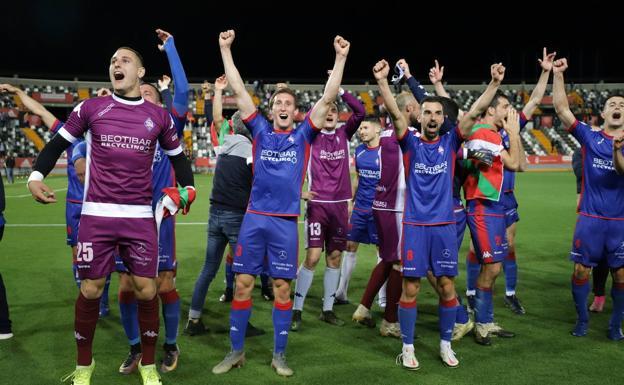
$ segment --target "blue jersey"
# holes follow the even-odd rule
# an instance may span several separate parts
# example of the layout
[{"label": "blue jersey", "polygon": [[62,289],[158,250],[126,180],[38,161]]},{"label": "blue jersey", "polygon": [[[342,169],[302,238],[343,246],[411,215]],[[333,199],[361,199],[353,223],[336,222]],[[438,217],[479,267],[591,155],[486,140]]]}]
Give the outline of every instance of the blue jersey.
[{"label": "blue jersey", "polygon": [[358,185],[354,200],[354,208],[368,212],[372,211],[372,206],[376,191],[376,188],[381,176],[380,161],[380,146],[370,148],[365,144],[360,144],[355,151],[355,164],[358,180]]},{"label": "blue jersey", "polygon": [[435,225],[455,223],[454,213],[453,188],[454,170],[457,153],[463,139],[457,127],[433,141],[428,141],[423,137],[415,133],[407,131],[399,141],[404,157],[404,165],[406,176],[406,201],[403,222],[408,224],[425,225]]},{"label": "blue jersey", "polygon": [[[515,188],[515,177],[516,175],[514,171],[510,171],[504,168],[504,176],[502,188],[502,192],[513,192]],[[506,150],[509,150],[510,145],[509,137],[505,130],[500,130],[501,137],[503,138],[503,145]],[[520,112],[520,129],[522,130],[526,125],[528,121],[526,117],[523,112]],[[525,156],[524,151],[521,147],[521,152],[520,156]]]},{"label": "blue jersey", "polygon": [[613,163],[613,137],[606,134],[602,131],[592,131],[590,125],[577,121],[567,130],[581,143],[583,174],[581,197],[578,209],[578,214],[606,219],[624,220],[624,176],[617,175]]},{"label": "blue jersey", "polygon": [[[67,156],[67,165],[68,187],[66,198],[67,202],[78,203],[82,203],[83,199],[84,189],[82,184],[77,177],[72,159],[73,151],[76,146],[84,140],[81,138],[69,146],[66,150]],[[56,120],[50,129],[51,132],[56,133],[65,123],[58,120]]]},{"label": "blue jersey", "polygon": [[253,179],[248,212],[266,215],[285,216],[298,216],[300,212],[300,206],[301,190],[309,158],[310,145],[320,130],[314,126],[308,115],[302,123],[294,130],[274,130],[273,126],[257,111],[243,120],[253,137]]}]

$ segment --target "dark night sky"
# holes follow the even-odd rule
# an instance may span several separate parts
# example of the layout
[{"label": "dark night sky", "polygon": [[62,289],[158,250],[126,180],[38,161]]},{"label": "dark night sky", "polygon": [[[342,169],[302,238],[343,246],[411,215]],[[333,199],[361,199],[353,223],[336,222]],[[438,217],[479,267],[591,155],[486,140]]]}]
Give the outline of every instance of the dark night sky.
[{"label": "dark night sky", "polygon": [[[0,76],[13,76],[69,79],[77,76],[82,79],[107,80],[108,60],[118,46],[128,45],[140,51],[145,58],[149,78],[169,72],[165,56],[157,50],[154,29],[160,27],[173,34],[190,81],[212,80],[222,72],[217,40],[219,31],[235,28],[234,58],[245,81],[261,78],[269,81],[322,82],[333,61],[332,38],[339,33],[352,42],[344,83],[372,81],[371,68],[380,57],[394,62],[403,56],[407,59],[415,76],[424,80],[435,57],[445,66],[445,79],[451,83],[478,83],[489,80],[489,64],[500,61],[508,67],[506,82],[535,82],[538,75],[537,57],[541,57],[541,47],[545,45],[570,59],[567,80],[581,82],[624,82],[621,61],[622,35],[619,20],[599,19],[589,10],[575,21],[569,13],[548,9],[536,14],[539,4],[499,2],[491,6],[480,5],[479,11],[442,2],[425,3],[453,9],[447,16],[411,1],[383,1],[383,8],[375,9],[371,5],[354,12],[347,3],[316,6],[309,0],[275,4],[266,0],[260,5],[249,6],[235,0],[228,0],[215,8],[214,1],[199,2],[172,1],[179,9],[157,5],[154,1],[128,9],[130,2],[70,1],[24,1],[3,8],[3,19],[0,28],[4,48],[0,59]],[[518,11],[502,10],[503,6],[519,6]]]}]

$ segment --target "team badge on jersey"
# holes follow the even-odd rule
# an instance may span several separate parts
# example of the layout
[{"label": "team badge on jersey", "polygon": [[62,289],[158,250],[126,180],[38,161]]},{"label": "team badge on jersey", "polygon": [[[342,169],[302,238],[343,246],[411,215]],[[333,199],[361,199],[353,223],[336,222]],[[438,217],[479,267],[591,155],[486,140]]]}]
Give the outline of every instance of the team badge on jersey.
[{"label": "team badge on jersey", "polygon": [[154,123],[149,117],[145,120],[144,125],[148,131],[151,131],[154,127]]}]

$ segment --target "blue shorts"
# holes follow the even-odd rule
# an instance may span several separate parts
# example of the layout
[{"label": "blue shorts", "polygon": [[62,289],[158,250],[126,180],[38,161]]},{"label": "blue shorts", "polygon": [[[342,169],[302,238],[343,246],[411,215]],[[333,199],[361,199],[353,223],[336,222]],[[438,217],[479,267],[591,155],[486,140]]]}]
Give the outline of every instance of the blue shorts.
[{"label": "blue shorts", "polygon": [[570,254],[570,260],[585,266],[594,267],[602,260],[606,258],[609,268],[614,269],[620,268],[624,266],[624,221],[620,220],[611,220],[586,216],[584,215],[578,215],[573,241],[572,250]]},{"label": "blue shorts", "polygon": [[351,217],[348,226],[348,230],[347,239],[350,241],[367,244],[373,244],[377,245],[379,243],[377,231],[372,210],[368,211],[364,211],[360,209],[354,208],[352,211]]},{"label": "blue shorts", "polygon": [[81,215],[82,203],[75,203],[67,201],[66,204],[66,226],[67,236],[66,241],[68,246],[76,246],[78,241],[77,239],[78,235],[79,225]]},{"label": "blue shorts", "polygon": [[[158,248],[158,259],[159,257],[158,271],[176,271],[177,267],[177,260],[175,254],[175,224],[174,217],[168,217],[162,220],[160,230]],[[117,272],[129,273],[129,272],[122,259],[116,251],[115,254],[115,268]]]},{"label": "blue shorts", "polygon": [[510,227],[514,223],[518,222],[520,219],[517,210],[518,204],[513,191],[505,192],[501,195],[500,203],[504,206],[505,211],[505,217],[506,227]]},{"label": "blue shorts", "polygon": [[456,236],[456,228],[455,224],[438,225],[428,226],[403,224],[401,256],[402,271],[403,277],[425,277],[430,269],[435,277],[445,276],[453,277],[458,275],[458,249]]},{"label": "blue shorts", "polygon": [[501,262],[508,256],[508,244],[506,234],[506,225],[504,212],[499,215],[483,215],[467,214],[467,221],[475,251],[476,257],[480,264],[487,264]]},{"label": "blue shorts", "polygon": [[233,272],[255,275],[265,273],[274,278],[295,279],[297,274],[298,260],[298,228],[297,217],[283,217],[264,215],[247,212],[243,218],[234,254],[233,267]]},{"label": "blue shorts", "polygon": [[456,206],[454,209],[454,215],[456,223],[456,230],[457,244],[458,250],[461,246],[464,238],[466,226],[466,212],[464,206]]}]

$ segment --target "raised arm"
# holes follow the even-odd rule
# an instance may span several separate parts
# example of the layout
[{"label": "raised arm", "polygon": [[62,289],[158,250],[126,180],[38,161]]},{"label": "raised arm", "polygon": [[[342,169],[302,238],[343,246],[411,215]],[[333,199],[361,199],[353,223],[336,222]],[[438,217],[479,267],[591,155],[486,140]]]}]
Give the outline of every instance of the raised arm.
[{"label": "raised arm", "polygon": [[17,95],[20,99],[26,108],[32,113],[37,115],[41,117],[43,122],[48,128],[52,128],[57,118],[51,113],[41,104],[29,96],[21,89],[17,87],[13,86],[9,84],[0,84],[0,92],[8,92]]},{"label": "raised arm", "polygon": [[235,66],[231,50],[231,46],[234,40],[235,36],[234,30],[229,30],[224,32],[220,33],[219,40],[220,49],[225,72],[228,82],[234,93],[238,109],[241,111],[241,118],[244,120],[252,115],[257,110],[250,95],[246,90],[244,83],[238,70]]},{"label": "raised arm", "polygon": [[396,134],[398,138],[402,138],[407,130],[408,128],[408,122],[401,112],[391,91],[387,79],[389,72],[389,65],[387,61],[382,59],[383,60],[377,62],[373,69],[373,73],[379,87],[381,95],[384,100],[384,104],[393,122]]},{"label": "raised arm", "polygon": [[336,53],[334,65],[329,76],[323,95],[317,102],[310,113],[310,119],[315,127],[323,127],[328,112],[332,104],[336,99],[342,79],[345,65],[350,46],[349,42],[340,36],[335,36],[333,44]]},{"label": "raised arm", "polygon": [[436,58],[434,67],[431,68],[429,72],[429,78],[431,82],[434,86],[435,91],[437,96],[445,97],[450,99],[450,95],[448,93],[444,88],[442,81],[444,73],[444,66],[440,66]]},{"label": "raised arm", "polygon": [[162,100],[166,107],[167,111],[172,111],[173,105],[173,98],[170,91],[169,87],[171,80],[170,76],[164,75],[157,80],[158,88],[162,96]]},{"label": "raised arm", "polygon": [[344,91],[342,95],[342,99],[349,107],[352,110],[352,114],[344,125],[348,137],[350,140],[359,127],[360,124],[364,119],[366,115],[366,111],[362,103],[355,97],[348,92]]},{"label": "raised arm", "polygon": [[490,69],[491,75],[491,80],[486,89],[473,105],[469,111],[463,115],[459,123],[459,129],[464,137],[468,137],[472,128],[476,122],[486,110],[494,97],[499,86],[504,78],[505,68],[502,63],[492,64]]},{"label": "raised arm", "polygon": [[545,92],[550,73],[552,70],[554,59],[556,55],[556,52],[548,54],[545,46],[543,49],[543,58],[538,60],[542,69],[541,74],[535,87],[532,92],[529,100],[524,107],[522,111],[526,118],[530,119],[537,106],[540,104]]},{"label": "raised arm", "polygon": [[174,84],[173,109],[178,116],[184,116],[188,109],[188,104],[189,84],[174,42],[174,37],[169,33],[161,29],[156,29],[157,34],[162,43],[158,45],[159,50],[166,52],[172,75]]},{"label": "raised arm", "polygon": [[418,102],[421,103],[424,98],[428,96],[426,91],[416,78],[412,75],[408,64],[405,59],[401,59],[397,61],[396,66],[398,66],[402,69],[407,82],[409,88],[412,93]]},{"label": "raised arm", "polygon": [[624,155],[622,151],[624,147],[624,135],[614,138],[613,145],[613,162],[616,172],[620,175],[624,175]]},{"label": "raised arm", "polygon": [[204,102],[204,111],[205,117],[207,121],[209,127],[213,121],[213,114],[212,116],[213,110],[212,112],[213,105],[211,95],[213,91],[212,85],[208,81],[204,81],[201,86],[203,94]]},{"label": "raised arm", "polygon": [[215,91],[212,106],[212,116],[216,129],[220,130],[224,120],[224,118],[222,114],[223,110],[223,105],[222,100],[223,90],[228,86],[228,82],[225,74],[215,80],[215,84],[214,89]]},{"label": "raised arm", "polygon": [[567,59],[564,58],[556,60],[553,64],[553,101],[556,113],[563,124],[566,128],[570,127],[576,120],[575,116],[570,110],[564,82],[563,73],[568,68]]}]

